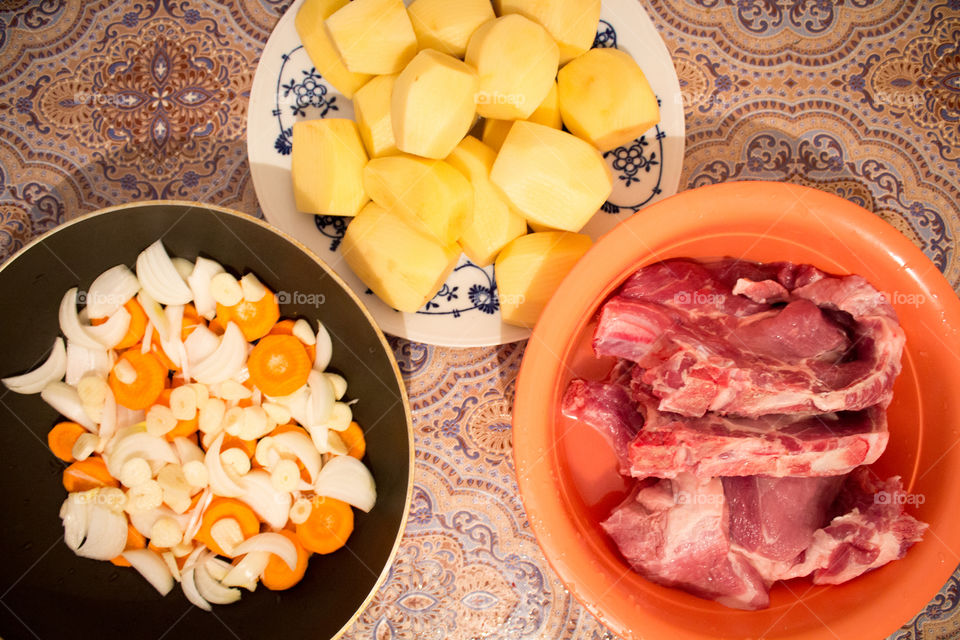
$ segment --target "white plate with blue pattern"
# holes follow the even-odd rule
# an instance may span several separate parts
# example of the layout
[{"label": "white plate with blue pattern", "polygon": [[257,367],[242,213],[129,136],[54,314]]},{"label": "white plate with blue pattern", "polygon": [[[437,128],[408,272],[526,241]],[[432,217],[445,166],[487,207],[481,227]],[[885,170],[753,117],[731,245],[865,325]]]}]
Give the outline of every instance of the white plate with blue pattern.
[{"label": "white plate with blue pattern", "polygon": [[[265,219],[301,241],[329,264],[362,299],[385,332],[419,342],[438,345],[468,347],[498,345],[528,338],[530,331],[501,322],[493,267],[479,268],[464,256],[437,295],[416,313],[400,313],[384,304],[357,278],[338,251],[349,218],[309,215],[296,210],[290,174],[291,127],[298,120],[328,117],[353,118],[353,104],[327,84],[316,71],[303,48],[293,20],[303,0],[296,0],[277,24],[263,51],[253,82],[249,105],[247,136],[248,155],[254,186]],[[629,145],[604,153],[615,180],[613,194],[583,230],[595,239],[647,205],[677,192],[684,149],[684,120],[682,94],[669,52],[646,13],[636,0],[604,0],[595,47],[615,47],[627,51],[639,62],[661,103],[661,122]]]}]

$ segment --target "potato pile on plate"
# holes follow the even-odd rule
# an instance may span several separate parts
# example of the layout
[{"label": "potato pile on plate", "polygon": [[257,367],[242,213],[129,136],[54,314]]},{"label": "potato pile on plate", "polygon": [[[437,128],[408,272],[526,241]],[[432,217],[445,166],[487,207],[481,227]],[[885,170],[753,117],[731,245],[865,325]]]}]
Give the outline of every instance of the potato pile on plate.
[{"label": "potato pile on plate", "polygon": [[659,121],[657,100],[638,64],[626,53],[612,49],[591,49],[600,16],[601,0],[433,0],[416,0],[407,8],[401,0],[305,0],[295,19],[297,30],[318,73],[354,103],[356,120],[326,119],[297,122],[293,128],[292,171],[297,208],[305,213],[351,216],[341,249],[347,262],[364,283],[387,304],[401,311],[415,312],[436,294],[464,252],[479,267],[494,263],[503,321],[531,327],[561,280],[592,242],[579,232],[612,193],[612,179],[601,152],[627,144]]}]

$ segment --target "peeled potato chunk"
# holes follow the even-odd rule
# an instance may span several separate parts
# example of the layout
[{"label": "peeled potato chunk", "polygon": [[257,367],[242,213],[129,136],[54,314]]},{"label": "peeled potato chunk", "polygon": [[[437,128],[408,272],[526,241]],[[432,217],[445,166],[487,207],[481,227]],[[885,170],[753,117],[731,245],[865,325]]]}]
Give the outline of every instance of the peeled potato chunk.
[{"label": "peeled potato chunk", "polygon": [[477,112],[481,117],[508,120],[526,120],[546,98],[557,74],[559,55],[558,46],[542,26],[520,15],[509,15],[486,23],[473,34],[468,45],[465,60],[479,73],[479,91],[476,98]]},{"label": "peeled potato chunk", "polygon": [[295,18],[295,28],[312,63],[321,76],[347,98],[352,99],[356,91],[370,79],[370,75],[350,72],[346,67],[324,24],[325,20],[338,10],[348,4],[349,0],[305,0]]},{"label": "peeled potato chunk", "polygon": [[558,44],[560,53],[560,65],[564,65],[572,59],[590,49],[595,39],[601,11],[601,0],[495,0],[498,15],[520,14],[543,25]]},{"label": "peeled potato chunk", "polygon": [[[544,101],[530,116],[527,121],[545,125],[557,129],[562,129],[563,124],[560,113],[556,83],[554,83]],[[485,119],[483,133],[483,142],[495,150],[499,151],[514,121],[507,120]]]},{"label": "peeled potato chunk", "polygon": [[363,170],[363,185],[373,201],[405,219],[408,224],[433,237],[443,245],[454,244],[472,220],[474,195],[470,182],[458,171],[442,160],[433,160],[407,155],[398,155],[372,159]]},{"label": "peeled potato chunk", "polygon": [[526,220],[511,208],[501,193],[489,180],[490,172],[496,158],[496,152],[475,137],[467,136],[460,143],[446,161],[468,178],[473,188],[474,198],[473,219],[460,236],[459,242],[464,252],[473,263],[482,267],[492,264],[499,251],[510,241],[526,232]]},{"label": "peeled potato chunk", "polygon": [[368,158],[354,121],[346,119],[319,119],[308,121],[300,121],[293,124],[291,166],[296,206],[304,213],[353,216],[370,200],[363,186],[363,170]]},{"label": "peeled potato chunk", "polygon": [[370,157],[377,157],[398,153],[391,116],[391,100],[397,74],[375,77],[357,91],[353,101],[355,116],[361,138]]},{"label": "peeled potato chunk", "polygon": [[629,54],[615,49],[601,48],[591,50],[572,61],[559,71],[558,88],[561,115],[564,123],[571,132],[604,151],[628,144],[660,121],[657,99],[642,70]]},{"label": "peeled potato chunk", "polygon": [[607,165],[600,154],[594,147],[569,133],[527,121],[517,121],[511,128],[491,172],[491,181],[503,191],[512,205],[531,222],[551,228],[578,232],[604,203],[612,191],[612,179]]},{"label": "peeled potato chunk", "polygon": [[588,235],[558,231],[546,231],[518,237],[502,250],[496,261],[495,270],[502,319],[506,323],[533,328],[547,303],[563,279],[593,242]]},{"label": "peeled potato chunk", "polygon": [[490,0],[416,0],[408,8],[408,12],[421,49],[434,49],[461,59],[464,55],[470,37],[483,23],[496,18]]},{"label": "peeled potato chunk", "polygon": [[406,224],[402,218],[374,203],[369,203],[348,225],[341,247],[342,254],[352,270],[380,299],[393,308],[407,312],[415,312],[435,295],[457,263],[461,251],[456,243],[445,245]]},{"label": "peeled potato chunk", "polygon": [[478,88],[477,74],[470,66],[451,56],[429,49],[420,52],[398,76],[392,95],[392,122],[397,147],[404,152],[434,159],[445,159],[472,127],[476,111],[475,98]]},{"label": "peeled potato chunk", "polygon": [[402,0],[353,0],[328,17],[325,23],[332,40],[350,72],[376,75],[398,73],[413,58],[417,50],[417,38]]}]

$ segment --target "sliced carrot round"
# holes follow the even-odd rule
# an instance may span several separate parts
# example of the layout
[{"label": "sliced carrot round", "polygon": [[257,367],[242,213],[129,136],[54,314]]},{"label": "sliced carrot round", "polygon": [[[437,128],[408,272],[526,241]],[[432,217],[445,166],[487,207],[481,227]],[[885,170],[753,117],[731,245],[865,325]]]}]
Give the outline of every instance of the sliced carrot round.
[{"label": "sliced carrot round", "polygon": [[215,498],[210,504],[203,517],[201,525],[194,538],[203,543],[218,555],[227,555],[211,536],[211,529],[216,522],[224,518],[232,518],[237,521],[245,538],[249,538],[259,532],[260,522],[255,513],[248,505],[235,499],[229,498]]},{"label": "sliced carrot round", "polygon": [[62,481],[65,488],[69,493],[86,491],[100,487],[119,487],[119,483],[109,472],[102,458],[98,456],[92,456],[84,460],[74,462],[63,471]]},{"label": "sliced carrot round", "polygon": [[347,503],[330,497],[316,496],[312,501],[312,509],[307,520],[296,527],[296,535],[305,549],[321,554],[328,554],[344,546],[354,528],[354,515],[351,507]]},{"label": "sliced carrot round", "polygon": [[131,316],[131,321],[127,332],[123,338],[114,348],[120,350],[128,348],[140,342],[143,338],[148,320],[147,316],[141,305],[135,298],[131,298],[124,306]]},{"label": "sliced carrot round", "polygon": [[262,574],[261,581],[266,588],[273,590],[283,590],[288,589],[299,583],[305,574],[309,559],[310,552],[305,549],[293,531],[283,529],[277,532],[291,540],[297,551],[297,563],[293,570],[278,556],[274,554],[270,555],[267,565]]},{"label": "sliced carrot round", "polygon": [[284,396],[292,393],[306,384],[312,365],[303,344],[296,337],[284,335],[267,335],[261,339],[249,354],[247,365],[251,380],[264,393],[271,396]]},{"label": "sliced carrot round", "polygon": [[[283,319],[276,323],[270,331],[270,335],[293,335],[293,329],[295,321],[291,319]],[[316,355],[316,346],[303,343],[311,362],[314,362]]]},{"label": "sliced carrot round", "polygon": [[74,462],[74,457],[72,451],[75,444],[80,436],[86,433],[86,429],[77,423],[64,421],[57,424],[49,431],[47,438],[48,444],[54,455],[66,462]]},{"label": "sliced carrot round", "polygon": [[242,300],[238,303],[228,307],[217,303],[216,316],[224,326],[231,320],[238,325],[247,341],[255,341],[267,335],[279,319],[279,306],[275,295],[268,290],[265,295],[258,301],[252,301]]},{"label": "sliced carrot round", "polygon": [[339,433],[341,438],[348,450],[348,455],[361,460],[365,454],[366,444],[364,434],[362,429],[357,422],[352,421],[347,428]]},{"label": "sliced carrot round", "polygon": [[146,409],[152,405],[166,386],[168,369],[151,353],[144,354],[138,349],[128,349],[120,357],[132,366],[136,374],[135,379],[128,384],[120,381],[116,375],[116,364],[110,372],[108,379],[109,384],[117,402],[127,408],[135,410]]}]

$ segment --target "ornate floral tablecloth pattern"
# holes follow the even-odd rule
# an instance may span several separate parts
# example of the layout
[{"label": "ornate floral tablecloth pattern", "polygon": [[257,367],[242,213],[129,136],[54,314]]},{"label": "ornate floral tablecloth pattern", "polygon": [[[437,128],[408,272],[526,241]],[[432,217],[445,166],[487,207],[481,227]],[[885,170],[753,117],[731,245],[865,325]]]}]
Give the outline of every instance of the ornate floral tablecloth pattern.
[{"label": "ornate floral tablecloth pattern", "polygon": [[[960,226],[960,0],[921,3],[892,0],[642,0],[673,55],[683,91],[688,135],[682,188],[741,179],[787,180],[834,192],[874,211],[914,240],[958,288],[960,277],[956,240]],[[260,50],[289,0],[229,0],[219,3],[190,0],[0,0],[0,260],[4,260],[34,236],[84,212],[136,199],[175,198],[205,201],[257,214],[257,202],[249,176],[244,137],[248,94]],[[414,409],[417,460],[412,510],[403,543],[387,582],[347,635],[348,639],[607,638],[611,635],[568,595],[539,552],[518,495],[512,468],[510,410],[523,344],[459,351],[393,340]],[[926,609],[893,638],[953,638],[960,632],[960,585],[955,575]]]}]

